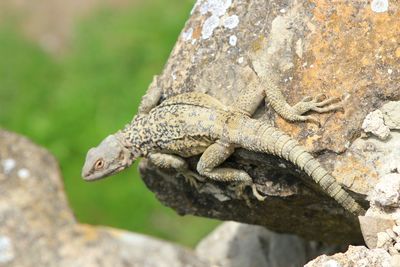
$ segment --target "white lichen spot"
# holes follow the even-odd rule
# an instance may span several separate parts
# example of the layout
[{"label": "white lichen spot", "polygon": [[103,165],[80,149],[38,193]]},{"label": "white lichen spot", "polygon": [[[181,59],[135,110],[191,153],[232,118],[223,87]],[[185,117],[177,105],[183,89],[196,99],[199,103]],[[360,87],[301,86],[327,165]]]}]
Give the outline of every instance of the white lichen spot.
[{"label": "white lichen spot", "polygon": [[392,74],[393,72],[393,70],[391,69],[389,69],[387,70],[388,74]]},{"label": "white lichen spot", "polygon": [[17,174],[20,179],[26,179],[30,177],[30,173],[28,169],[24,168],[21,169],[17,171],[19,172]]},{"label": "white lichen spot", "polygon": [[202,39],[207,39],[212,36],[213,32],[220,24],[221,17],[225,15],[227,11],[227,10],[232,4],[232,0],[206,0],[200,7],[200,12],[203,16],[204,15],[211,12],[211,16],[205,20],[205,21],[202,28]]},{"label": "white lichen spot", "polygon": [[281,10],[280,8],[280,13],[283,13],[281,14],[286,13],[286,9],[282,8]]},{"label": "white lichen spot", "polygon": [[371,3],[371,7],[372,11],[379,13],[386,12],[388,11],[389,4],[388,0],[373,0]]},{"label": "white lichen spot", "polygon": [[16,162],[15,160],[10,158],[11,159],[6,159],[2,161],[2,165],[4,172],[6,175],[10,173],[15,167],[16,166]]},{"label": "white lichen spot", "polygon": [[322,266],[325,267],[341,267],[341,265],[336,261],[332,259],[329,260],[325,262],[324,262]]},{"label": "white lichen spot", "polygon": [[390,133],[390,128],[385,125],[382,111],[378,110],[375,110],[367,115],[363,122],[362,127],[363,131],[365,132],[369,132],[373,134],[382,140],[386,140],[389,137]]},{"label": "white lichen spot", "polygon": [[176,80],[176,76],[175,72],[172,72],[171,74],[171,78],[175,81]]},{"label": "white lichen spot", "polygon": [[229,29],[233,29],[237,27],[239,23],[239,17],[236,15],[232,15],[224,19],[223,25],[224,27]]},{"label": "white lichen spot", "polygon": [[200,13],[203,15],[204,15],[209,12],[213,15],[220,16],[221,16],[225,15],[227,10],[232,4],[232,0],[207,0],[201,5],[200,9]]},{"label": "white lichen spot", "polygon": [[242,64],[244,62],[244,58],[243,57],[239,57],[241,58],[238,58],[237,62],[238,64]]},{"label": "white lichen spot", "polygon": [[189,28],[187,31],[183,32],[182,36],[184,41],[188,41],[191,40],[193,32],[193,28]]},{"label": "white lichen spot", "polygon": [[229,44],[232,46],[236,46],[237,42],[237,37],[234,35],[233,35],[229,37]]},{"label": "white lichen spot", "polygon": [[202,30],[202,39],[207,39],[211,37],[215,29],[219,26],[220,20],[218,16],[212,15],[211,17],[207,18],[203,25]]},{"label": "white lichen spot", "polygon": [[14,258],[15,257],[14,252],[12,245],[11,239],[8,237],[4,236],[0,236],[0,265],[5,264],[11,262]]}]

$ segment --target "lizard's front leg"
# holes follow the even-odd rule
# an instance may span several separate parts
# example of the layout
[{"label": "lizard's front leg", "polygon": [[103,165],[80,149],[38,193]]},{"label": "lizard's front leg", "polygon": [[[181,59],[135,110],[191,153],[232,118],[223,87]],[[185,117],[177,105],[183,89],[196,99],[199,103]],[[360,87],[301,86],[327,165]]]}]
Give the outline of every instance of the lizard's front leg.
[{"label": "lizard's front leg", "polygon": [[185,178],[190,184],[192,186],[196,188],[198,187],[197,182],[197,180],[201,181],[205,180],[200,176],[198,175],[194,172],[190,170],[189,170],[187,162],[182,158],[178,156],[169,154],[157,153],[152,153],[147,156],[147,157],[154,165],[160,168],[170,168],[175,169],[178,173],[182,174]]},{"label": "lizard's front leg", "polygon": [[265,199],[265,197],[261,196],[257,190],[253,182],[251,177],[244,171],[231,168],[217,168],[220,164],[224,162],[234,151],[234,146],[232,145],[218,142],[208,147],[202,155],[197,165],[197,171],[202,175],[216,181],[231,182],[240,182],[240,185],[238,187],[238,192],[239,196],[242,196],[243,190],[246,186],[251,186],[253,191],[253,195],[259,200],[261,201]]},{"label": "lizard's front leg", "polygon": [[158,76],[154,76],[152,81],[146,93],[142,98],[138,109],[138,113],[141,114],[148,114],[152,108],[153,109],[156,106],[161,98],[162,92],[161,87],[159,87],[158,82]]}]

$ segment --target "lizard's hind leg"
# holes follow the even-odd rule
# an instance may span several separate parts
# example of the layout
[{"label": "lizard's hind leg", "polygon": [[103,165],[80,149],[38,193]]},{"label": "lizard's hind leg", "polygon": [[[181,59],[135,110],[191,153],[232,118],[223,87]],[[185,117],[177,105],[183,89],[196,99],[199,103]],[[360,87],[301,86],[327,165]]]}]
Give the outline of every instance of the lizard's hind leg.
[{"label": "lizard's hind leg", "polygon": [[243,191],[246,186],[251,186],[252,188],[253,194],[258,200],[262,201],[266,198],[261,195],[257,190],[255,185],[251,177],[244,171],[231,168],[221,168],[217,167],[227,159],[234,151],[234,146],[229,144],[225,144],[218,142],[209,146],[202,155],[197,165],[197,171],[202,175],[208,178],[216,181],[229,182],[238,182],[240,183],[237,188],[237,193],[239,197],[246,197],[243,195]]}]

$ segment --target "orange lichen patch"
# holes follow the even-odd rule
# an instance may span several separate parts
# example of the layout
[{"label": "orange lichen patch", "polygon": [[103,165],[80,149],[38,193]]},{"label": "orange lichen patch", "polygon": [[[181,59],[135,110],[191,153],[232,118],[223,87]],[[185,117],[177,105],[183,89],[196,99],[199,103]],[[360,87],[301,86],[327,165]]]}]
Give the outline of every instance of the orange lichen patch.
[{"label": "orange lichen patch", "polygon": [[[387,94],[392,97],[400,97],[400,92],[393,87],[400,82],[399,76],[390,76],[389,68],[397,69],[400,63],[399,56],[393,56],[399,54],[400,35],[398,29],[400,29],[400,2],[392,2],[390,6],[390,12],[382,13],[373,12],[368,1],[347,1],[311,0],[316,5],[312,10],[314,16],[311,21],[315,27],[313,31],[309,36],[309,44],[302,60],[296,66],[299,79],[296,89],[299,95],[315,95],[322,92],[330,96],[341,96],[347,94],[354,99],[351,104],[355,104],[357,109],[362,110],[360,101],[370,102],[369,96],[379,95],[383,100]],[[348,141],[349,136],[345,135],[346,125],[330,123],[325,126],[329,133],[336,132],[338,137],[332,146],[341,146]],[[358,125],[365,115],[366,110],[353,113],[347,113],[343,120],[353,125]],[[307,61],[307,66],[302,65]],[[347,115],[355,115],[348,118]]]},{"label": "orange lichen patch", "polygon": [[194,28],[192,36],[193,39],[199,39],[201,35],[201,33],[202,27],[199,25],[195,27]]},{"label": "orange lichen patch", "polygon": [[99,234],[98,229],[90,225],[81,224],[77,226],[77,230],[81,233],[86,241],[93,241],[98,239],[99,238]]},{"label": "orange lichen patch", "polygon": [[354,156],[349,154],[344,155],[339,157],[335,165],[334,170],[332,173],[339,183],[344,185],[349,188],[357,189],[359,193],[367,194],[370,189],[372,185],[377,183],[379,179],[377,172],[362,160]]},{"label": "orange lichen patch", "polygon": [[288,133],[292,136],[298,136],[300,133],[302,129],[299,124],[291,123],[287,121],[281,117],[278,116],[275,121],[275,126],[282,131],[286,132],[284,133]]},{"label": "orange lichen patch", "polygon": [[398,47],[395,52],[395,56],[398,58],[400,58],[400,47]]}]

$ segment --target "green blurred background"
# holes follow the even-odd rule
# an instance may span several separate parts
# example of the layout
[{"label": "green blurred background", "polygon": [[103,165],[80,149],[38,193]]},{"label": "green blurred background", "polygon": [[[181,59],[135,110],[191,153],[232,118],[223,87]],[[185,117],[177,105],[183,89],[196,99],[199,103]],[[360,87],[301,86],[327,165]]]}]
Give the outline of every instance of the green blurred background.
[{"label": "green blurred background", "polygon": [[99,1],[93,0],[61,1],[55,0],[23,1],[16,4],[11,0],[1,0],[0,10],[0,127],[23,134],[50,150],[59,160],[69,201],[79,221],[83,223],[112,226],[152,235],[192,246],[216,226],[219,222],[189,216],[181,217],[168,208],[162,206],[144,185],[137,172],[137,164],[122,174],[94,183],[85,183],[79,176],[87,149],[97,144],[107,135],[117,130],[130,120],[136,111],[139,102],[154,75],[160,73],[193,5],[195,0],[132,0]]}]

